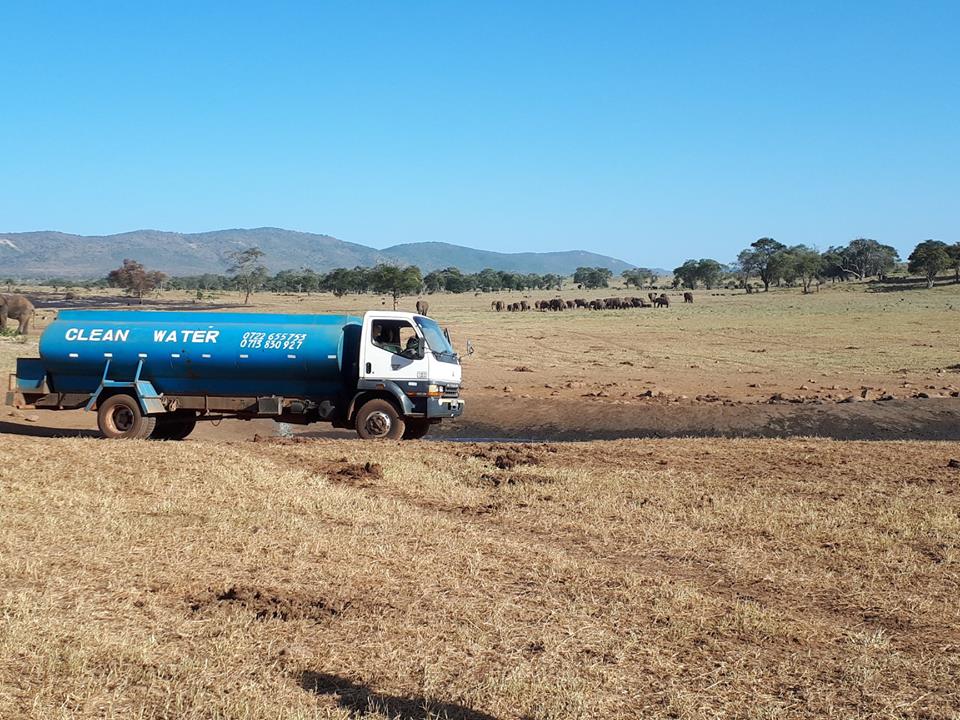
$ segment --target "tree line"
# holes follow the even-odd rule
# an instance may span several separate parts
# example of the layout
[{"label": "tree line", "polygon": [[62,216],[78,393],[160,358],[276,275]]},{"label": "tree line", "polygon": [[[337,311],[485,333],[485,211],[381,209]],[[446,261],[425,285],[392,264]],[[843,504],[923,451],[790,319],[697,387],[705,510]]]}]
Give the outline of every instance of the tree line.
[{"label": "tree line", "polygon": [[[789,246],[764,236],[740,252],[735,263],[724,265],[713,259],[688,260],[673,271],[674,286],[695,289],[700,285],[709,289],[730,284],[751,289],[750,278],[758,278],[766,292],[772,284],[800,285],[808,293],[813,284],[825,281],[864,280],[873,276],[883,280],[899,267],[900,261],[899,253],[893,247],[868,238],[855,239],[845,246],[830,247],[822,252],[804,245]],[[948,270],[953,270],[956,282],[960,282],[960,243],[949,245],[941,241],[927,240],[918,244],[909,256],[906,266],[907,273],[921,276],[931,288],[937,276]],[[628,271],[622,274],[626,280]]]},{"label": "tree line", "polygon": [[[259,248],[249,248],[229,255],[230,265],[226,273],[171,277],[163,273],[149,270],[135,260],[125,259],[121,267],[109,273],[104,280],[85,285],[120,288],[142,300],[146,293],[163,289],[195,291],[200,299],[207,293],[233,291],[244,293],[247,304],[251,294],[258,291],[308,293],[325,292],[337,295],[375,293],[392,297],[395,308],[401,297],[428,292],[491,292],[507,290],[561,290],[565,278],[557,274],[529,274],[485,269],[477,273],[464,273],[454,266],[423,275],[418,267],[381,264],[372,267],[336,268],[323,274],[308,268],[281,271],[271,276],[262,261],[264,254]],[[67,281],[56,281],[65,286]]]}]

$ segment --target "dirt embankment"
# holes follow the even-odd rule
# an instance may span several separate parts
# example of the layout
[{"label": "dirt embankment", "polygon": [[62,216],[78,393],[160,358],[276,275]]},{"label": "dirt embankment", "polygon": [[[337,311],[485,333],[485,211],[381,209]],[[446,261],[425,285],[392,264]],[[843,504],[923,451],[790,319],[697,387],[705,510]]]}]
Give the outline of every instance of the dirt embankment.
[{"label": "dirt embankment", "polygon": [[[814,405],[794,404],[773,405],[753,404],[727,405],[714,403],[621,405],[605,402],[481,397],[469,400],[464,417],[437,425],[429,437],[435,439],[475,439],[553,441],[579,441],[609,439],[691,437],[765,438],[820,437],[843,440],[960,440],[960,398],[920,399]],[[0,417],[0,434],[46,437],[97,437],[95,415],[81,411],[17,411],[4,407]],[[324,424],[305,426],[282,426],[270,420],[244,421],[226,420],[216,425],[201,422],[192,438],[216,441],[253,439],[256,435],[271,437],[281,434],[309,438],[330,437],[355,438],[351,431],[333,430]]]},{"label": "dirt embankment", "polygon": [[954,398],[901,400],[814,405],[730,405],[703,403],[684,405],[617,405],[608,403],[529,399],[523,400],[497,400],[484,398],[468,403],[466,415],[457,421],[441,424],[433,436],[452,438],[507,438],[541,440],[579,440],[671,437],[747,437],[768,438],[805,436],[849,440],[960,440],[960,400]]}]

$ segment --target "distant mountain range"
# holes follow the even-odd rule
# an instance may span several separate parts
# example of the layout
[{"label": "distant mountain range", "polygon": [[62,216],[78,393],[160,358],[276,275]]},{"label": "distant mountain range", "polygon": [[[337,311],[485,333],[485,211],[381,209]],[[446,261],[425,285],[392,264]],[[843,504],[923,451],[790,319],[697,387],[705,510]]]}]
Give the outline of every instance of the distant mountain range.
[{"label": "distant mountain range", "polygon": [[228,253],[255,245],[266,253],[264,261],[271,271],[308,267],[320,272],[339,267],[370,266],[380,263],[419,266],[424,272],[454,266],[465,272],[476,272],[485,268],[528,273],[572,274],[579,266],[606,267],[617,274],[634,266],[619,259],[584,251],[501,253],[436,242],[402,244],[379,250],[324,235],[273,228],[223,230],[191,234],[146,230],[103,236],[83,236],[50,231],[18,233],[0,233],[0,276],[21,280],[55,277],[92,279],[104,276],[128,258],[139,261],[149,269],[179,276],[209,273],[225,273]]}]

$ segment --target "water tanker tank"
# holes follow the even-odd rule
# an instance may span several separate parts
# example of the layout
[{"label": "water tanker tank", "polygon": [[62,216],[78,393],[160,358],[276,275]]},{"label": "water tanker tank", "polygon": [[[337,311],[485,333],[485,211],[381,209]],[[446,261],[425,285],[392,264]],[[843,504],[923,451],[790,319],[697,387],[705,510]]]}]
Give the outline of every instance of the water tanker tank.
[{"label": "water tanker tank", "polygon": [[41,336],[40,351],[53,392],[65,393],[91,393],[97,390],[109,360],[109,379],[131,380],[142,360],[140,379],[150,381],[160,393],[174,395],[327,397],[336,395],[351,376],[355,378],[361,318],[345,315],[285,315],[205,312],[112,311],[63,311]]}]

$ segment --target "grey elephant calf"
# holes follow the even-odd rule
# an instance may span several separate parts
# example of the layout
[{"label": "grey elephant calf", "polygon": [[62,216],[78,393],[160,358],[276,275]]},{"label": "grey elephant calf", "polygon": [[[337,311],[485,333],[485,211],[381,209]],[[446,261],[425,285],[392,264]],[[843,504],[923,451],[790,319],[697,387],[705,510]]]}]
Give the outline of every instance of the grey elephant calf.
[{"label": "grey elephant calf", "polygon": [[0,294],[0,331],[6,331],[8,319],[18,321],[18,333],[24,335],[28,333],[30,323],[35,313],[34,305],[23,295],[17,294]]}]

